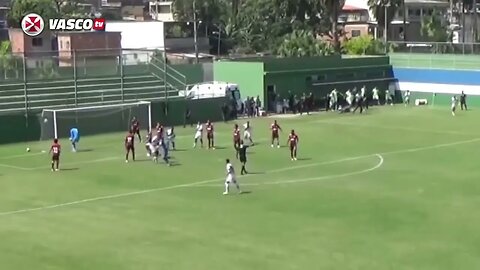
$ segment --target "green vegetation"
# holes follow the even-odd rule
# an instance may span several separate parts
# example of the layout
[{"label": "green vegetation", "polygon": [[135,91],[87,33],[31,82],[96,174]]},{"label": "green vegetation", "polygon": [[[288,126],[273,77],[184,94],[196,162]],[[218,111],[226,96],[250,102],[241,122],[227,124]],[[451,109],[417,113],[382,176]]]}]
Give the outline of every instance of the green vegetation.
[{"label": "green vegetation", "polygon": [[[0,148],[1,179],[0,200],[0,259],[3,269],[29,270],[60,269],[78,270],[83,269],[178,269],[216,270],[221,269],[368,269],[372,270],[399,269],[479,269],[477,236],[480,219],[475,213],[478,208],[479,170],[476,149],[479,143],[478,111],[459,112],[456,118],[450,115],[448,107],[432,108],[407,108],[399,107],[373,108],[365,115],[349,115],[327,114],[297,118],[277,118],[283,129],[282,143],[286,142],[286,132],[295,127],[300,136],[299,162],[289,161],[287,148],[271,149],[268,141],[270,118],[252,120],[255,139],[260,143],[250,149],[248,169],[256,174],[238,178],[240,183],[250,194],[223,196],[224,158],[230,157],[239,171],[231,144],[232,124],[216,124],[218,150],[191,149],[194,129],[178,128],[178,148],[184,150],[171,153],[179,166],[154,165],[149,160],[125,164],[123,158],[123,133],[82,138],[80,146],[86,152],[70,153],[67,139],[62,141],[64,150],[62,172],[50,173],[48,155],[39,152],[50,146],[48,142],[7,145]],[[145,159],[143,146],[138,144],[139,160]],[[23,209],[38,209],[30,211],[11,213]],[[24,151],[26,147],[33,149],[29,154]]]}]

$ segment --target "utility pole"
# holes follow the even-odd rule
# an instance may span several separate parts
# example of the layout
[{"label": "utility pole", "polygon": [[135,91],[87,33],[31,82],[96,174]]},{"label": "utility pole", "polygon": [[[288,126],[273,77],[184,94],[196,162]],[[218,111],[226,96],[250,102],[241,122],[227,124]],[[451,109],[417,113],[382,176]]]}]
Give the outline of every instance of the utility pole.
[{"label": "utility pole", "polygon": [[388,44],[387,46],[388,39],[387,35],[388,31],[388,8],[390,5],[389,1],[388,0],[384,2],[384,13],[385,11],[384,18],[384,38],[385,54],[389,53],[388,52]]},{"label": "utility pole", "polygon": [[195,57],[195,63],[199,63],[198,43],[197,21],[196,6],[196,0],[193,0],[193,8],[194,32],[194,39]]}]

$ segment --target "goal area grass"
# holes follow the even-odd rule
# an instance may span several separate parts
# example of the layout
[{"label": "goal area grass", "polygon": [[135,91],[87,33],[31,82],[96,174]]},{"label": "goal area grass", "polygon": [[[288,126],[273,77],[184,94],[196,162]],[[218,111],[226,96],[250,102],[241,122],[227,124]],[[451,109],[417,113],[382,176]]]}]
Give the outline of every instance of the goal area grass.
[{"label": "goal area grass", "polygon": [[[479,205],[480,171],[478,163],[480,141],[479,110],[459,111],[453,118],[448,107],[406,107],[400,106],[373,107],[363,115],[355,114],[320,113],[308,116],[250,119],[256,144],[248,150],[247,176],[239,176],[238,180],[245,194],[237,195],[234,188],[229,196],[222,196],[225,173],[225,159],[230,157],[238,173],[241,169],[232,146],[233,123],[244,124],[247,119],[215,124],[217,150],[193,149],[194,127],[176,127],[178,150],[170,152],[175,166],[167,167],[161,162],[155,164],[146,157],[143,144],[136,143],[138,161],[126,164],[124,160],[124,133],[81,137],[78,153],[71,153],[68,139],[61,139],[63,149],[61,171],[51,172],[47,141],[5,145],[0,150],[0,269],[67,269],[72,270],[173,269],[177,270],[314,269],[423,269],[480,269],[478,229],[480,218],[476,213]],[[286,144],[288,133],[293,128],[299,135],[298,161],[291,161]],[[269,127],[276,118],[283,130],[281,134],[281,148],[271,148]]]}]

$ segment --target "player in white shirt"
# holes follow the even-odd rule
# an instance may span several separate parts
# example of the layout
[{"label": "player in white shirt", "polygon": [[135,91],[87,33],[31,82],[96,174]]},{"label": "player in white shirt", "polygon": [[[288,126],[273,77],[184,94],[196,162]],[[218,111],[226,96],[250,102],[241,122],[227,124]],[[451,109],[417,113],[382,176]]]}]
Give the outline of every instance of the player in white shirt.
[{"label": "player in white shirt", "polygon": [[452,96],[451,101],[451,111],[453,116],[455,116],[455,113],[457,104],[457,100],[456,96]]},{"label": "player in white shirt", "polygon": [[203,149],[203,132],[204,128],[202,124],[199,122],[198,122],[196,127],[196,131],[194,139],[194,143],[193,147],[195,148],[197,144],[198,140],[200,140],[201,146]]},{"label": "player in white shirt", "polygon": [[372,94],[373,101],[377,103],[377,105],[380,105],[379,96],[379,90],[375,87],[374,89],[373,87]]},{"label": "player in white shirt", "polygon": [[167,147],[170,147],[170,143],[172,145],[172,149],[175,150],[175,138],[176,136],[174,131],[174,127],[171,127],[171,128],[167,130]]},{"label": "player in white shirt", "polygon": [[148,142],[148,145],[150,149],[149,152],[151,153],[152,159],[153,161],[157,163],[158,162],[159,150],[159,140],[157,135],[153,136],[150,142]]},{"label": "player in white shirt", "polygon": [[253,145],[254,143],[252,137],[252,128],[249,121],[247,121],[244,125],[244,140],[249,140],[250,144]]},{"label": "player in white shirt", "polygon": [[233,165],[231,164],[229,159],[226,159],[226,171],[227,171],[225,183],[225,190],[223,194],[224,195],[228,195],[229,193],[230,184],[235,184],[237,189],[240,194],[241,192],[240,187],[236,179],[235,172]]},{"label": "player in white shirt", "polygon": [[392,97],[389,90],[387,90],[389,89],[385,90],[385,104],[383,105],[386,105],[390,103],[391,106],[393,106],[393,102]]},{"label": "player in white shirt", "polygon": [[407,105],[409,105],[410,101],[410,92],[411,91],[407,90],[404,95],[405,108]]},{"label": "player in white shirt", "polygon": [[336,111],[338,108],[338,93],[336,89],[333,89],[330,94],[330,109],[334,111]]},{"label": "player in white shirt", "polygon": [[351,91],[350,90],[349,88],[346,92],[346,100],[349,106],[351,107],[353,102],[353,95]]}]

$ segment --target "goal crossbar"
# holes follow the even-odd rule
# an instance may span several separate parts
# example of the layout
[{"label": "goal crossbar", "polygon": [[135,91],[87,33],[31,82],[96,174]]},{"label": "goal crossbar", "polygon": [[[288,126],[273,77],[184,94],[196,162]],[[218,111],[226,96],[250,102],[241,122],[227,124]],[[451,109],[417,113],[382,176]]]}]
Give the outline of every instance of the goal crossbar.
[{"label": "goal crossbar", "polygon": [[93,109],[105,109],[109,108],[122,107],[140,105],[151,105],[151,101],[138,101],[140,102],[130,103],[111,104],[109,105],[99,105],[84,107],[65,108],[59,109],[43,109],[44,112],[53,112],[72,111],[90,110]]},{"label": "goal crossbar", "polygon": [[131,107],[141,105],[147,105],[148,107],[148,122],[149,120],[148,126],[151,131],[152,125],[152,116],[151,111],[152,113],[151,102],[149,101],[137,101],[139,102],[129,103],[125,103],[105,105],[90,106],[84,107],[71,108],[53,109],[43,109],[42,112],[42,118],[45,112],[51,112],[53,116],[53,124],[54,134],[55,138],[58,138],[57,113],[59,112],[74,111],[82,111],[96,109],[105,109],[123,107]]}]

